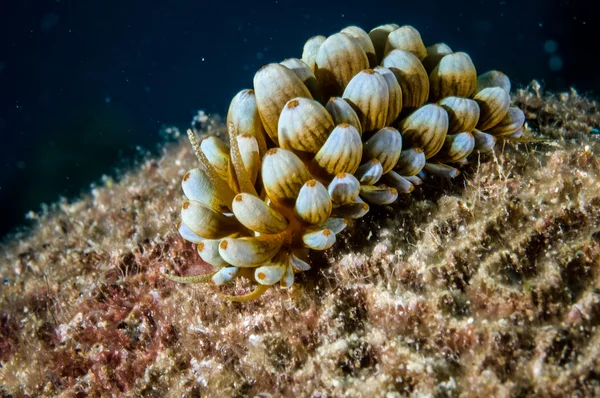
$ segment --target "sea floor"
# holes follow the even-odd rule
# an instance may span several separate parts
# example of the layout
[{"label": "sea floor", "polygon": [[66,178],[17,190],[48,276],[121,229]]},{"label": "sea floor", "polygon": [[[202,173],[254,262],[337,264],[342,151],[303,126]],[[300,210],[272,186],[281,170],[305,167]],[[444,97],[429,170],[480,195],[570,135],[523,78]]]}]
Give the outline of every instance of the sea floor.
[{"label": "sea floor", "polygon": [[[197,256],[194,245],[183,240],[176,231],[182,195],[179,181],[196,162],[187,141],[167,145],[160,157],[150,159],[115,182],[109,178],[78,200],[57,202],[38,214],[31,213],[35,226],[3,242],[0,253],[0,380],[2,397],[43,396],[242,397],[250,396],[341,397],[459,396],[463,397],[600,396],[600,147],[598,103],[573,92],[545,95],[535,82],[515,95],[514,102],[525,110],[530,130],[554,141],[531,144],[500,143],[495,154],[476,158],[457,180],[426,184],[391,206],[375,210],[349,227],[332,250],[313,258],[314,270],[298,276],[292,290],[271,289],[259,300],[245,304],[222,301],[215,287],[178,285],[159,276],[161,272],[196,274],[210,270]],[[241,282],[228,292],[241,292],[249,287]],[[213,132],[223,129],[217,122],[207,124]]]}]

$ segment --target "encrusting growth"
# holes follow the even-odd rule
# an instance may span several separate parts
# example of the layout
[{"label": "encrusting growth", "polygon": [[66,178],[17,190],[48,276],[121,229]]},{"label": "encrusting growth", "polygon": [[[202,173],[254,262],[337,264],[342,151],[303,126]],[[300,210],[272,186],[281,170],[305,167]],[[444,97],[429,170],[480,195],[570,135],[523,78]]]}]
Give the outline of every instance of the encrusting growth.
[{"label": "encrusting growth", "polygon": [[182,205],[179,232],[185,239],[198,244],[199,257],[217,269],[208,275],[184,277],[165,275],[176,282],[225,284],[241,276],[256,283],[255,291],[241,296],[224,296],[230,301],[254,300],[277,282],[284,289],[293,285],[295,273],[309,270],[308,250],[325,250],[331,247],[349,219],[362,218],[369,210],[369,205],[388,205],[430,177],[455,178],[472,154],[492,151],[497,140],[529,141],[523,137],[525,116],[522,110],[510,105],[510,80],[501,72],[491,71],[478,76],[471,58],[465,52],[453,52],[444,42],[425,47],[418,31],[412,27],[389,24],[375,28],[368,34],[359,27],[351,26],[327,38],[316,36],[306,43],[301,59],[287,59],[281,63],[264,65],[254,76],[254,90],[242,90],[232,100],[228,114],[229,146],[217,137],[208,137],[199,143],[191,130],[188,135],[201,167],[189,171],[183,178],[182,187],[187,200]]}]

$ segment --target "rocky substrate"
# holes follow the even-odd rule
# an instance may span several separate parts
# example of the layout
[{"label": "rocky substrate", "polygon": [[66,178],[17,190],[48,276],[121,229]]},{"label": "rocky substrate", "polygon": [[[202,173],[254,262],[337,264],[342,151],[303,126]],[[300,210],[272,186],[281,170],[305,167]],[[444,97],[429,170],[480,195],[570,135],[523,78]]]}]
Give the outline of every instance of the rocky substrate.
[{"label": "rocky substrate", "polygon": [[[0,252],[0,376],[2,396],[225,396],[372,397],[423,396],[600,396],[600,359],[600,145],[598,104],[574,92],[545,95],[535,82],[512,98],[525,112],[530,130],[554,141],[531,144],[498,143],[496,154],[474,159],[457,180],[428,182],[390,207],[372,208],[370,214],[349,227],[331,250],[312,258],[313,270],[298,276],[291,290],[271,289],[258,301],[240,304],[223,301],[211,285],[183,286],[164,279],[160,272],[195,274],[208,271],[195,252],[194,245],[184,241],[177,233],[183,174],[196,163],[187,141],[168,145],[159,158],[150,159],[115,182],[110,179],[75,201],[64,200],[33,214],[35,226],[4,240]],[[243,293],[249,286],[240,281],[230,292]],[[215,121],[207,124],[213,133],[222,129]]]}]

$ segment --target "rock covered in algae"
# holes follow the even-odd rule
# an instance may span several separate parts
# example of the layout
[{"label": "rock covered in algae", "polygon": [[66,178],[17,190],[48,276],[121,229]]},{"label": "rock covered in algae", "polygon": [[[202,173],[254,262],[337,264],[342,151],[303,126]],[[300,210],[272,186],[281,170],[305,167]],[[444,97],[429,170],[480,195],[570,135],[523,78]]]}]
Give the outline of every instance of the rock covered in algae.
[{"label": "rock covered in algae", "polygon": [[[504,150],[465,171],[463,180],[425,183],[399,203],[374,212],[347,228],[332,251],[312,259],[313,267],[289,290],[269,290],[260,301],[243,304],[225,302],[204,287],[184,288],[160,277],[159,273],[173,268],[187,274],[207,272],[208,266],[197,258],[196,245],[183,240],[177,233],[179,182],[195,160],[186,143],[172,145],[159,157],[73,202],[60,201],[38,216],[36,226],[2,243],[0,272],[3,282],[0,297],[0,376],[3,396],[291,396],[307,397],[414,396],[599,396],[597,376],[600,369],[600,173],[598,136],[589,133],[599,126],[598,104],[573,92],[544,96],[536,83],[512,98],[526,112],[529,127],[557,140],[549,144],[505,145]],[[232,293],[245,293],[250,287],[240,280],[230,288]]]},{"label": "rock covered in algae", "polygon": [[418,31],[413,27],[387,24],[375,28],[368,34],[358,26],[350,26],[324,39],[313,37],[304,46],[303,59],[290,58],[262,66],[253,77],[253,89],[243,89],[231,101],[227,118],[229,145],[215,137],[198,140],[193,131],[187,132],[200,166],[184,174],[182,185],[185,197],[178,229],[183,238],[198,245],[198,256],[215,267],[211,273],[186,276],[166,274],[166,278],[183,283],[205,283],[222,286],[243,277],[257,283],[254,290],[242,296],[224,295],[224,299],[241,302],[258,299],[271,286],[292,287],[296,274],[310,270],[310,250],[322,251],[331,248],[348,223],[367,215],[371,205],[380,206],[391,204],[431,177],[455,178],[479,154],[493,151],[496,141],[520,140],[524,133],[525,115],[520,108],[511,106],[509,76],[495,70],[479,74],[469,55],[463,52],[454,52],[443,42],[426,47]]}]

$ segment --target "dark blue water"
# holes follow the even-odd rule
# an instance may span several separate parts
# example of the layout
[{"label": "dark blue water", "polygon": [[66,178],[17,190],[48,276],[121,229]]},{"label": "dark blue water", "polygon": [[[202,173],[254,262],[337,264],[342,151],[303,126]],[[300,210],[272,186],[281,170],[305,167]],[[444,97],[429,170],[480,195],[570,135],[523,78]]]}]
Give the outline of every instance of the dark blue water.
[{"label": "dark blue water", "polygon": [[0,5],[0,111],[0,236],[24,221],[27,210],[38,210],[41,202],[53,202],[61,195],[72,198],[106,173],[131,163],[140,149],[154,151],[161,140],[159,133],[162,124],[174,124],[184,129],[198,109],[224,114],[232,96],[241,89],[251,87],[253,74],[263,64],[301,55],[304,41],[315,34],[329,35],[346,26],[355,24],[367,30],[383,23],[411,24],[419,30],[426,44],[444,41],[454,49],[469,52],[479,71],[498,69],[507,73],[517,86],[536,78],[544,81],[548,89],[559,90],[570,86],[597,94],[600,87],[593,47],[598,35],[594,23],[594,1],[507,0],[503,1],[331,1],[307,2],[282,0],[261,2],[193,1],[162,2],[97,0],[77,1],[59,0],[39,1],[2,1]]}]

